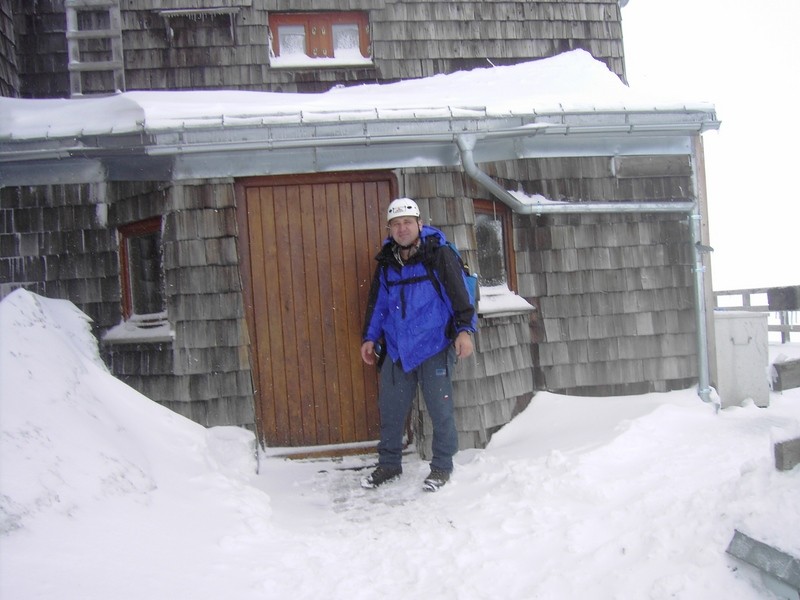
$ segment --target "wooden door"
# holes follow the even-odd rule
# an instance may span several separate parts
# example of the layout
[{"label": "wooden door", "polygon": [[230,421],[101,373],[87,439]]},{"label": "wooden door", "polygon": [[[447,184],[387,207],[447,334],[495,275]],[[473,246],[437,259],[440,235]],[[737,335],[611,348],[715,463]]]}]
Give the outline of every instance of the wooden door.
[{"label": "wooden door", "polygon": [[364,312],[375,263],[373,259],[385,237],[385,212],[396,188],[392,174],[383,172],[375,174],[331,174],[314,176],[249,179],[238,186],[239,245],[251,348],[251,363],[256,391],[256,417],[260,435],[269,446],[311,446],[369,441],[379,438],[376,370],[362,363],[359,352]]}]

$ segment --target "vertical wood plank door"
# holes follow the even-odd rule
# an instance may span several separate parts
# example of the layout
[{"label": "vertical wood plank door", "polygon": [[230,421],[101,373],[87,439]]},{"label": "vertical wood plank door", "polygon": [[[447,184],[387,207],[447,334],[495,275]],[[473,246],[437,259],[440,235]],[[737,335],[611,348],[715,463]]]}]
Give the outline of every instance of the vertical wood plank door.
[{"label": "vertical wood plank door", "polygon": [[269,447],[313,446],[371,441],[379,437],[376,370],[360,360],[361,329],[376,256],[385,235],[385,213],[396,186],[391,172],[263,178],[243,181],[238,186],[239,247],[251,350],[251,363],[256,391],[256,417],[260,435]]}]

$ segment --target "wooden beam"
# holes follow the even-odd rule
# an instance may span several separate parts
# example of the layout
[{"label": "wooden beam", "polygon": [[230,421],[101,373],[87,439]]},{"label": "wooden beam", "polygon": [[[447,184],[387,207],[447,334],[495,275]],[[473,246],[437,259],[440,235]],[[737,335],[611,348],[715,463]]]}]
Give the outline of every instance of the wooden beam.
[{"label": "wooden beam", "polygon": [[755,567],[768,577],[780,583],[784,590],[800,591],[800,559],[797,558],[735,530],[734,535],[726,551],[733,556]]},{"label": "wooden beam", "polygon": [[776,468],[781,471],[787,471],[792,469],[800,463],[800,437],[794,439],[776,443],[774,447],[775,461]]},{"label": "wooden beam", "polygon": [[794,359],[782,362],[776,362],[771,365],[775,371],[775,375],[773,379],[773,391],[782,391],[795,388],[800,387],[800,359]]}]

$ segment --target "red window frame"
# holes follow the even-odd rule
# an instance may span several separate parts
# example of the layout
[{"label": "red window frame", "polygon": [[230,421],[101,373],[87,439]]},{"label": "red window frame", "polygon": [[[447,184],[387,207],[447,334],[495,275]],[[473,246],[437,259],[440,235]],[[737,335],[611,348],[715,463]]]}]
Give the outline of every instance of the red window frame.
[{"label": "red window frame", "polygon": [[274,56],[281,57],[278,29],[281,26],[303,26],[305,31],[306,49],[306,55],[312,58],[334,58],[332,26],[336,24],[357,24],[359,32],[359,48],[362,56],[368,59],[370,55],[369,24],[367,12],[349,11],[347,12],[308,12],[286,13],[269,13],[269,25],[272,32],[272,49]]},{"label": "red window frame", "polygon": [[[160,234],[162,229],[162,217],[153,217],[141,221],[124,225],[119,227],[119,249],[122,313],[125,320],[129,319],[134,315],[133,296],[130,265],[130,241],[135,238],[153,234]],[[163,277],[163,263],[161,269],[161,277]]]},{"label": "red window frame", "polygon": [[484,214],[492,216],[495,220],[500,221],[503,238],[503,250],[506,274],[506,283],[509,289],[513,291],[517,291],[517,278],[515,258],[513,247],[513,220],[511,210],[503,204],[495,201],[477,199],[473,201],[474,212],[477,214]]}]

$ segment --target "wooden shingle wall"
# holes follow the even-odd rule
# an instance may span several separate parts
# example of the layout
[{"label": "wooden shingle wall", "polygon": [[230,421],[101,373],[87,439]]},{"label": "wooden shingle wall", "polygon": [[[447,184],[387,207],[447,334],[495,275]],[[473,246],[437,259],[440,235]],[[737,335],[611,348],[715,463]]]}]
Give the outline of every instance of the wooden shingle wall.
[{"label": "wooden shingle wall", "polygon": [[19,286],[39,295],[70,300],[91,318],[96,332],[117,324],[120,312],[119,267],[115,230],[107,228],[104,206],[106,185],[80,185],[4,188],[0,189],[0,286],[0,295],[5,295]]},{"label": "wooden shingle wall", "polygon": [[[664,391],[688,386],[697,378],[693,292],[693,257],[688,220],[685,215],[622,214],[585,215],[514,216],[514,238],[519,287],[516,291],[538,309],[531,318],[536,389],[578,394],[604,395]],[[526,192],[564,201],[639,201],[690,200],[685,191],[693,189],[691,166],[688,156],[540,159],[480,165],[507,189],[523,188]],[[456,242],[469,263],[475,248],[471,199],[492,198],[464,175],[443,169],[406,170],[399,175],[402,193],[418,200],[424,215]],[[487,391],[466,390],[465,394],[475,406]]]},{"label": "wooden shingle wall", "polygon": [[[342,84],[395,80],[546,57],[575,48],[586,49],[624,79],[620,12],[617,0],[572,1],[268,0],[122,0],[127,89],[231,89],[311,92]],[[530,330],[524,330],[530,317],[483,320],[475,365],[465,362],[455,378],[462,445],[480,445],[532,393],[534,376],[539,389],[591,394],[631,393],[680,387],[695,377],[691,260],[688,224],[678,215],[514,217],[519,293],[538,308]],[[180,185],[150,183],[0,189],[0,293],[21,285],[46,296],[68,298],[93,318],[99,334],[121,320],[116,227],[154,215],[165,215],[164,252],[169,317],[177,335],[172,343],[104,346],[107,359],[117,373],[150,397],[201,423],[252,424],[252,392],[235,243],[236,235],[231,182],[199,182]],[[545,158],[480,166],[508,189],[522,189],[556,200],[607,201],[684,199],[694,187],[688,157]],[[373,67],[279,70],[268,66],[268,12],[292,10],[365,10],[370,12]],[[20,96],[57,97],[69,95],[63,0],[40,0],[34,3],[12,2]],[[402,194],[417,199],[431,223],[442,228],[472,264],[476,264],[472,199],[489,197],[462,173],[445,169],[415,169],[398,173]],[[232,8],[233,12],[165,16],[160,10]]]},{"label": "wooden shingle wall", "polygon": [[0,297],[21,286],[45,297],[68,299],[91,318],[94,332],[100,340],[106,331],[122,322],[117,227],[164,214],[164,262],[168,317],[176,335],[174,341],[153,343],[101,343],[100,352],[113,374],[150,398],[204,425],[254,425],[253,396],[236,245],[236,225],[232,183],[213,183],[175,186],[151,183],[17,187],[0,189]]},{"label": "wooden shingle wall", "polygon": [[[165,404],[176,396],[177,382],[173,377],[173,347],[171,342],[145,343],[101,343],[101,355],[113,374],[121,380],[154,401]],[[163,215],[167,204],[170,191],[169,184],[147,183],[112,184],[108,185],[108,226],[115,235],[118,227],[146,219]],[[101,339],[106,330],[122,321],[118,271],[115,278],[117,282],[115,314],[113,321],[98,331],[98,335]],[[119,262],[118,248],[115,242],[115,259]]]},{"label": "wooden shingle wall", "polygon": [[621,17],[617,1],[522,1],[512,2],[507,0],[439,2],[427,0],[392,1],[387,1],[385,10],[376,13],[372,19],[373,52],[382,80],[398,80],[513,63],[551,56],[581,47],[607,64],[612,71],[624,78]]},{"label": "wooden shingle wall", "polygon": [[[152,9],[123,10],[122,14],[126,69],[126,84],[129,89],[254,89],[263,90],[268,62],[268,44],[265,11],[242,6],[236,14],[204,14],[166,17]],[[198,2],[188,2],[177,8],[195,8]],[[164,8],[173,8],[173,3]]]},{"label": "wooden shingle wall", "polygon": [[[693,292],[693,257],[688,219],[683,214],[586,215],[515,216],[515,241],[520,294],[538,307],[534,324],[537,389],[576,394],[605,395],[664,391],[687,387],[697,378]],[[691,171],[687,157],[641,157],[613,164],[608,157],[527,161],[492,166],[488,169],[500,177],[519,178],[527,192],[567,201],[687,200],[686,190],[692,190]]]},{"label": "wooden shingle wall", "polygon": [[[43,296],[69,300],[90,317],[95,335],[100,339],[107,330],[121,323],[121,297],[117,226],[162,214],[166,193],[156,184],[117,186],[99,184],[3,188],[0,192],[3,229],[0,235],[0,282],[2,295],[19,286]],[[159,376],[172,373],[172,347],[168,344],[124,345],[100,345],[101,354],[113,373],[146,395],[164,387],[153,384]],[[154,399],[172,397],[162,390]]]},{"label": "wooden shingle wall", "polygon": [[[379,81],[387,82],[494,65],[504,65],[551,56],[577,48],[585,49],[624,79],[621,15],[617,0],[488,0],[301,0],[120,0],[126,90],[223,89],[299,92],[319,92],[338,84],[354,84]],[[329,66],[322,68],[276,68],[269,66],[269,12],[355,10],[369,13],[373,65],[349,67]],[[66,43],[66,21],[62,0],[44,0],[33,3],[20,3],[14,18],[19,37],[19,70],[23,97],[63,97],[69,95]],[[85,73],[84,93],[99,93],[109,89],[106,73]],[[101,56],[105,50],[99,42],[86,50]]]},{"label": "wooden shingle wall", "polygon": [[14,21],[12,9],[12,0],[0,0],[0,96],[7,97],[17,97],[19,93],[19,76],[16,35],[14,29]]},{"label": "wooden shingle wall", "polygon": [[[487,444],[493,432],[509,421],[532,398],[534,376],[529,313],[510,316],[480,318],[478,332],[475,336],[476,351],[474,355],[456,365],[453,378],[456,423],[460,448],[482,448]],[[473,188],[463,173],[443,168],[404,170],[399,177],[400,194],[415,199],[426,222],[441,229],[449,240],[455,243],[467,263],[473,261],[477,251],[474,231]],[[432,429],[424,404],[420,398],[417,403],[415,426],[418,449],[423,457],[430,458]]]},{"label": "wooden shingle wall", "polygon": [[204,425],[252,425],[254,421],[253,392],[248,351],[249,343],[245,319],[236,238],[237,232],[236,215],[232,182],[207,181],[177,185],[172,190],[164,236],[164,255],[168,310],[175,332],[174,351],[174,374],[180,382],[179,395],[166,405]]},{"label": "wooden shingle wall", "polygon": [[69,97],[69,77],[67,69],[67,61],[66,18],[63,0],[38,0],[34,2],[20,1],[13,2],[14,16],[14,28],[17,39],[17,57],[20,81],[20,97],[33,98]]},{"label": "wooden shingle wall", "polygon": [[169,186],[147,195],[135,184],[120,184],[118,194],[125,197],[115,202],[113,220],[117,225],[138,221],[151,215],[148,204],[164,215],[163,236],[163,259],[168,318],[176,336],[170,343],[127,344],[116,343],[104,345],[104,354],[113,372],[148,397],[203,425],[241,425],[252,427],[254,423],[253,391],[250,373],[247,332],[243,310],[236,243],[236,225],[232,183],[208,181]]},{"label": "wooden shingle wall", "polygon": [[[235,1],[224,4],[215,2],[213,7],[230,6],[237,11],[232,14],[199,14],[165,17],[157,9],[202,8],[210,3],[197,0],[182,2],[147,2],[148,8],[122,10],[127,89],[238,89],[242,90],[319,92],[327,90],[339,83],[374,81],[379,77],[374,67],[277,69],[270,67],[268,15],[271,3],[253,5],[249,2]],[[330,7],[330,2],[292,2],[285,10],[349,10],[342,2]],[[358,10],[373,6],[376,2],[359,2]]]},{"label": "wooden shingle wall", "polygon": [[692,260],[687,219],[645,216],[586,216],[577,221],[562,217],[518,218],[519,243],[530,248],[518,254],[518,266],[529,271],[520,278],[521,293],[535,300],[539,308],[537,324],[538,356],[537,384],[540,388],[577,394],[600,395],[663,391],[687,387],[696,376],[695,359],[695,330],[692,288]]}]

